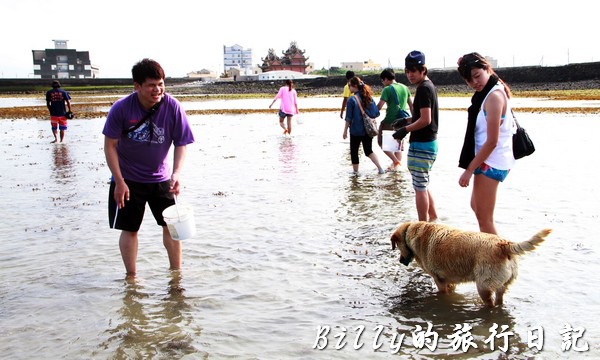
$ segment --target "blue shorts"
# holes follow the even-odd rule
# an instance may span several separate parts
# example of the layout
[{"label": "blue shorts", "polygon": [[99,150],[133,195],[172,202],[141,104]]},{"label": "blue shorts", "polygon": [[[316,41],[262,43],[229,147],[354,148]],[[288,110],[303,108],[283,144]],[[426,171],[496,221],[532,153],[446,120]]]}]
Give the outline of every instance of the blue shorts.
[{"label": "blue shorts", "polygon": [[413,188],[417,191],[426,191],[429,183],[429,172],[432,168],[437,156],[438,148],[437,140],[427,142],[412,142],[410,144],[407,156],[407,166],[412,176]]},{"label": "blue shorts", "polygon": [[293,114],[287,114],[280,110],[279,111],[278,116],[279,114],[280,119],[282,119],[286,117],[293,117]]},{"label": "blue shorts", "polygon": [[478,167],[474,172],[474,175],[479,175],[481,174],[487,177],[500,182],[503,182],[506,178],[510,170],[501,170],[491,167],[485,163],[484,163]]}]

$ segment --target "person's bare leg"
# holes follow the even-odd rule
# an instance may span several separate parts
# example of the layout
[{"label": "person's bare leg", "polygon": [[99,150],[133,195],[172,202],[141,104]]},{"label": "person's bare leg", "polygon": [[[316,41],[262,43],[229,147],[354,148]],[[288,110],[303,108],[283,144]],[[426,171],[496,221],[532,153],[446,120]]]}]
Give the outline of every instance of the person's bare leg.
[{"label": "person's bare leg", "polygon": [[428,217],[427,221],[431,222],[435,222],[438,218],[437,211],[436,212],[435,202],[432,195],[430,190],[428,188],[427,192],[428,196]]},{"label": "person's bare leg", "polygon": [[123,230],[120,235],[119,244],[121,254],[126,270],[126,274],[127,278],[132,278],[136,276],[137,269],[136,266],[136,262],[138,250],[138,232],[133,232],[125,231]]},{"label": "person's bare leg", "polygon": [[402,156],[402,152],[394,152],[394,155],[397,160],[397,165],[399,166],[401,163]]},{"label": "person's bare leg", "polygon": [[173,240],[166,226],[163,226],[163,243],[165,248],[166,248],[169,259],[170,267],[171,270],[177,270],[181,269],[182,257],[182,250],[181,241]]},{"label": "person's bare leg", "polygon": [[368,156],[371,160],[376,166],[379,172],[381,173],[384,171],[380,164],[377,155],[374,153],[372,153]]},{"label": "person's bare leg", "polygon": [[291,134],[292,130],[292,118],[293,117],[289,116],[287,118],[287,133],[290,134]]},{"label": "person's bare leg", "polygon": [[499,182],[484,175],[474,175],[473,190],[471,200],[471,206],[477,218],[480,230],[482,232],[493,234],[497,234],[494,218],[494,213]]},{"label": "person's bare leg", "polygon": [[284,130],[284,135],[287,134],[287,129],[285,125],[284,124],[284,118],[282,118],[280,117],[279,123],[280,127]]},{"label": "person's bare leg", "polygon": [[427,190],[421,191],[415,190],[415,199],[418,217],[418,221],[428,221],[429,205],[429,195]]}]

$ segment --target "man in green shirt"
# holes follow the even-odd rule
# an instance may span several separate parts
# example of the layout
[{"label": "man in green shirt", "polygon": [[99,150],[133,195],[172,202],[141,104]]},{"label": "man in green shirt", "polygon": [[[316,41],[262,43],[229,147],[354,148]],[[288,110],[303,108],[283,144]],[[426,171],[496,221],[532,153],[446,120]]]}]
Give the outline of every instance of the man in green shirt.
[{"label": "man in green shirt", "polygon": [[[397,120],[401,118],[409,117],[408,108],[412,114],[412,102],[409,89],[406,85],[396,82],[394,70],[390,68],[382,70],[380,76],[384,86],[379,103],[377,105],[380,110],[387,103],[385,119],[381,120],[378,137],[378,145],[383,148],[383,130],[395,130],[392,125]],[[388,171],[399,171],[402,155],[403,144],[401,143],[399,147],[399,151],[383,151],[392,160],[392,164],[388,167]]]}]

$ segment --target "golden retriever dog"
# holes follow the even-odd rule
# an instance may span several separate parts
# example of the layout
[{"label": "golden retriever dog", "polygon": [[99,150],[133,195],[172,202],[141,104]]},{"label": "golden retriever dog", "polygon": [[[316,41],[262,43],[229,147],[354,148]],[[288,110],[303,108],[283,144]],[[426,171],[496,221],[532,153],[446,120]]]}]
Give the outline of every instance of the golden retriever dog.
[{"label": "golden retriever dog", "polygon": [[527,241],[516,243],[504,239],[497,235],[471,231],[465,231],[449,226],[441,224],[421,221],[417,222],[407,222],[400,225],[391,236],[392,250],[398,248],[401,254],[400,261],[404,265],[408,265],[413,258],[425,272],[432,276],[438,288],[441,293],[448,293],[453,291],[457,283],[475,282],[480,296],[485,304],[492,307],[503,303],[503,296],[509,285],[516,279],[518,272],[518,256],[535,249],[550,233],[550,229],[541,230]]}]

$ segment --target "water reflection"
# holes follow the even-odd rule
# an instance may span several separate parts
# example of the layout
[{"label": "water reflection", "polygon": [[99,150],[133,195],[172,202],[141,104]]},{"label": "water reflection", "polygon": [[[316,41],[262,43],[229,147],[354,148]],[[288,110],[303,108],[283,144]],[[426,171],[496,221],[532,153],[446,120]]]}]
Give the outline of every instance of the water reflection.
[{"label": "water reflection", "polygon": [[292,137],[284,137],[280,140],[279,147],[279,161],[282,163],[281,170],[284,173],[296,173],[296,165],[297,145],[293,141]]},{"label": "water reflection", "polygon": [[73,167],[73,160],[71,156],[70,149],[69,145],[64,143],[53,144],[52,155],[53,165],[52,169],[54,177],[58,179],[68,179],[74,176],[75,174]]},{"label": "water reflection", "polygon": [[107,330],[111,336],[100,346],[100,350],[113,349],[111,359],[149,358],[158,357],[163,358],[180,358],[186,355],[195,354],[199,352],[192,344],[193,338],[200,335],[200,329],[194,330],[192,314],[193,310],[186,298],[184,289],[181,285],[182,277],[180,271],[173,271],[166,290],[166,294],[160,301],[156,300],[154,294],[148,292],[143,285],[134,280],[128,281],[125,287],[122,307],[118,311],[117,325]]},{"label": "water reflection", "polygon": [[[412,343],[412,332],[419,328],[427,330],[430,323],[432,331],[439,336],[437,350],[432,353],[446,356],[453,351],[453,339],[460,333],[459,329],[467,327],[477,348],[473,347],[466,352],[471,356],[479,354],[489,356],[500,349],[504,355],[515,355],[533,351],[528,346],[528,339],[524,339],[515,331],[516,322],[508,307],[487,308],[476,296],[464,295],[459,292],[447,295],[437,293],[430,277],[419,269],[414,267],[408,267],[405,276],[398,280],[399,295],[389,298],[389,312],[403,327],[399,330],[406,334],[407,342],[405,349],[416,350]],[[465,353],[460,348],[457,352]]]}]

